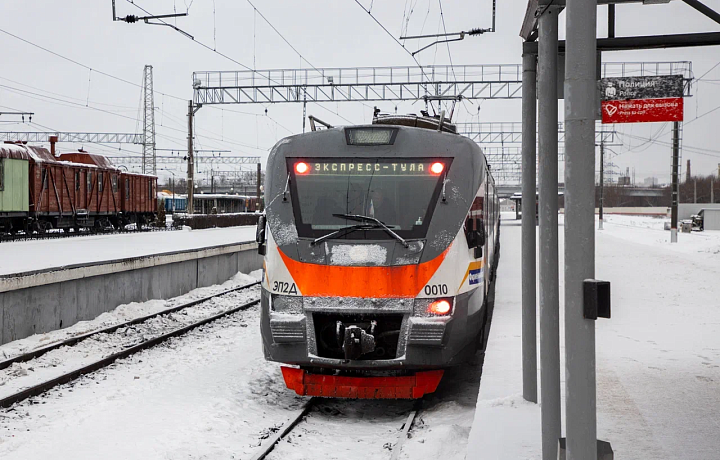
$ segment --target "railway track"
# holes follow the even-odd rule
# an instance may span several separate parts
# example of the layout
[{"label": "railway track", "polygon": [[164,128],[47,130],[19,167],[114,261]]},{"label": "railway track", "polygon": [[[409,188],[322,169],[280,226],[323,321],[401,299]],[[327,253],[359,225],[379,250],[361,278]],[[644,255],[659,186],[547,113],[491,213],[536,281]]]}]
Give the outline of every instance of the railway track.
[{"label": "railway track", "polygon": [[173,227],[148,227],[137,230],[125,230],[99,231],[85,231],[73,232],[55,231],[42,233],[16,234],[0,233],[0,243],[6,242],[39,240],[54,239],[104,235],[142,233],[162,231],[174,231],[180,229]]},{"label": "railway track", "polygon": [[[271,437],[264,444],[251,458],[251,460],[263,460],[271,453],[278,443],[288,436],[303,420],[307,418],[314,407],[322,403],[322,398],[313,397],[307,400],[303,406],[295,412],[285,424]],[[408,414],[400,428],[397,440],[391,447],[391,453],[388,460],[396,460],[399,458],[403,445],[408,438],[410,431],[422,408],[422,398],[415,403],[413,408]]]},{"label": "railway track", "polygon": [[[74,380],[81,376],[98,370],[108,366],[118,360],[155,346],[171,338],[180,336],[194,329],[259,304],[259,294],[256,298],[231,308],[223,310],[197,320],[164,330],[149,338],[144,337],[147,331],[140,331],[136,337],[130,337],[130,343],[125,339],[115,347],[120,349],[92,362],[71,370],[39,383],[23,389],[0,399],[0,407],[5,408],[31,397],[39,396],[54,387]],[[173,314],[187,312],[188,308],[202,304],[216,298],[241,291],[248,290],[261,283],[258,281],[197,299],[145,316],[73,337],[10,358],[0,362],[0,370],[6,369],[17,363],[26,362],[63,347],[72,347],[86,340],[98,337],[102,335],[115,334],[121,331],[127,331],[152,321],[160,321],[164,317],[169,317]]]}]

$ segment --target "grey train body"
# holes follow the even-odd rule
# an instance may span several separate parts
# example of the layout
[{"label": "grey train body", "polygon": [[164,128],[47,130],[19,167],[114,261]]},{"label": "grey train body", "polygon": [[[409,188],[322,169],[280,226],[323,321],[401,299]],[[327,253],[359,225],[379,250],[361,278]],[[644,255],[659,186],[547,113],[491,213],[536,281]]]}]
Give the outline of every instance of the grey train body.
[{"label": "grey train body", "polygon": [[[261,331],[265,359],[326,373],[332,370],[357,371],[406,371],[443,368],[461,363],[478,350],[487,318],[486,298],[496,260],[499,209],[494,183],[481,149],[472,140],[456,134],[412,127],[371,125],[334,128],[288,137],[275,144],[268,159],[265,187],[267,229],[261,307]],[[384,143],[353,142],[353,137],[373,139],[373,130],[391,130]],[[355,215],[345,219],[345,227],[365,225],[359,229],[342,228],[343,214]],[[444,299],[451,308],[448,313],[434,313],[442,310]],[[383,204],[391,218],[382,219]],[[358,337],[354,346],[346,336]],[[347,191],[339,189],[347,178]],[[348,356],[347,347],[358,348]],[[325,211],[336,206],[342,212]],[[339,230],[337,237],[326,235]]]}]

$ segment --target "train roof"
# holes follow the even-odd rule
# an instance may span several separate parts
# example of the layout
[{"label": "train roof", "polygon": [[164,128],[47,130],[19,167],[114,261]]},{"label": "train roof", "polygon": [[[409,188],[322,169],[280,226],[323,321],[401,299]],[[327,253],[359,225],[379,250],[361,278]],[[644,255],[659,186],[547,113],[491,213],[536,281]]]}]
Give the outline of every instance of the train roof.
[{"label": "train roof", "polygon": [[69,153],[61,153],[57,159],[59,161],[85,165],[90,165],[105,169],[119,169],[117,166],[113,165],[111,161],[106,157],[101,155],[84,152],[73,152]]},{"label": "train roof", "polygon": [[0,145],[0,158],[6,158],[22,160],[32,160],[39,163],[46,162],[56,162],[58,161],[49,150],[41,147],[29,146],[23,144],[5,143]]},{"label": "train roof", "polygon": [[[85,152],[72,152],[62,153],[58,156],[53,155],[49,150],[45,148],[18,143],[7,142],[0,145],[0,158],[5,158],[30,161],[37,163],[50,163],[59,165],[110,170],[122,172],[118,166],[114,165],[110,159],[102,155]],[[152,178],[157,178],[157,175],[127,172],[123,174]]]}]

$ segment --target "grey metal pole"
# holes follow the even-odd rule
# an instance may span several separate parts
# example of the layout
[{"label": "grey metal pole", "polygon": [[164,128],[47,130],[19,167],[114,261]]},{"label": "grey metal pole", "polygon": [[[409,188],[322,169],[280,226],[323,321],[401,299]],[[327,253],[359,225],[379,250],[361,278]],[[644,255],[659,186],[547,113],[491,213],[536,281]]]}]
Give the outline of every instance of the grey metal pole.
[{"label": "grey metal pole", "polygon": [[697,180],[696,178],[692,178],[694,179],[694,203],[697,203]]},{"label": "grey metal pole", "polygon": [[523,396],[526,401],[537,403],[537,352],[536,319],[536,219],[535,211],[536,193],[536,130],[537,60],[535,54],[523,54],[522,94],[522,201],[523,205],[522,220],[522,354],[523,378]]},{"label": "grey metal pole", "polygon": [[539,273],[541,406],[543,460],[557,460],[558,439],[561,435],[559,318],[558,232],[558,108],[557,77],[558,43],[558,8],[550,7],[545,9],[539,19],[538,80],[539,194]]},{"label": "grey metal pole", "polygon": [[714,178],[711,177],[710,182],[710,203],[714,203]]},{"label": "grey metal pole", "polygon": [[679,172],[679,122],[673,122],[672,154],[673,154],[672,174],[671,181],[672,179],[671,226],[671,243],[677,243],[678,208],[679,180],[678,176]]},{"label": "grey metal pole", "polygon": [[[604,141],[602,138],[602,134],[601,132],[600,155],[600,182],[599,213],[599,225],[598,229],[601,230],[603,229],[603,223],[604,189]],[[613,4],[609,6],[614,6]]]},{"label": "grey metal pole", "polygon": [[188,120],[188,137],[187,176],[187,192],[188,196],[187,201],[187,214],[194,214],[194,157],[193,134],[193,122],[194,110],[193,101],[189,99]]},{"label": "grey metal pole", "polygon": [[257,199],[256,210],[262,210],[264,206],[261,206],[261,172],[261,163],[257,163],[257,167],[256,190]]},{"label": "grey metal pole", "polygon": [[597,0],[566,0],[566,62],[565,85],[566,166],[565,171],[565,222],[564,226],[565,244],[565,364],[567,460],[597,460],[596,379],[595,326],[593,319],[585,319],[583,313],[583,280],[594,278],[595,256],[594,212],[595,122],[597,108],[596,39]]}]

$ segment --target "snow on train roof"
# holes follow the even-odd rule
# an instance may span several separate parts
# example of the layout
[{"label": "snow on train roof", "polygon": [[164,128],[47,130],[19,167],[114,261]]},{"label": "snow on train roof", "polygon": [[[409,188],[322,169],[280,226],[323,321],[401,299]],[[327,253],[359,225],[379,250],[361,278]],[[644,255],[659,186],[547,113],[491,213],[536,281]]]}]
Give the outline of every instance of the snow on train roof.
[{"label": "snow on train roof", "polygon": [[51,152],[44,148],[17,144],[11,144],[7,143],[5,144],[0,144],[0,158],[7,158],[25,160],[32,160],[39,163],[46,162],[56,162],[57,160],[52,154]]},{"label": "snow on train roof", "polygon": [[[4,158],[24,160],[31,160],[37,163],[53,163],[86,168],[98,168],[115,170],[119,171],[119,167],[115,166],[108,158],[101,155],[84,152],[70,153],[63,153],[56,157],[46,148],[20,144],[6,143],[0,145],[0,158]],[[156,177],[151,175],[146,175],[149,177]]]}]

